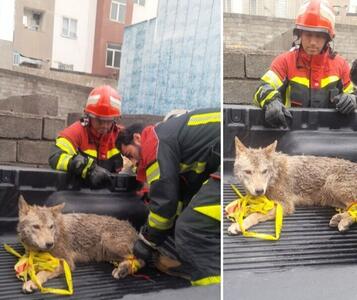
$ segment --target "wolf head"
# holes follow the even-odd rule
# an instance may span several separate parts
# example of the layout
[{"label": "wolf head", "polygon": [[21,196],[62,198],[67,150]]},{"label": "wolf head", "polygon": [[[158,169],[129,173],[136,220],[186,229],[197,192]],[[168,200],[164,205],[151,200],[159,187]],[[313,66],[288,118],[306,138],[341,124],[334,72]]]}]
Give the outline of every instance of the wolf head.
[{"label": "wolf head", "polygon": [[273,158],[276,148],[277,142],[275,142],[265,148],[254,149],[246,148],[240,140],[236,136],[235,141],[236,154],[234,166],[234,174],[245,188],[246,192],[254,196],[264,195],[265,194],[270,181],[274,175]]},{"label": "wolf head", "polygon": [[58,231],[58,220],[61,214],[61,210],[64,208],[64,203],[53,207],[46,207],[32,206],[27,203],[21,195],[19,198],[19,222],[17,228],[18,234],[22,242],[29,250],[42,251],[53,249]]}]

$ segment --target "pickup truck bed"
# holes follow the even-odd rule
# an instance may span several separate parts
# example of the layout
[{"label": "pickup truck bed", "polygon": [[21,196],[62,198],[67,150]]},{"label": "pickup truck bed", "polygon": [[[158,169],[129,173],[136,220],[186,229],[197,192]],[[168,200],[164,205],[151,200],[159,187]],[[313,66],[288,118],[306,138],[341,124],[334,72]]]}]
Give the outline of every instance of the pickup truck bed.
[{"label": "pickup truck bed", "polygon": [[[111,274],[113,267],[110,263],[95,263],[84,265],[78,265],[76,269],[72,274],[74,289],[74,296],[61,296],[36,292],[32,294],[22,294],[21,290],[22,282],[17,279],[13,268],[18,259],[5,251],[2,244],[6,243],[22,254],[23,249],[16,236],[17,212],[17,196],[21,193],[30,204],[50,205],[66,201],[65,212],[76,212],[95,213],[111,215],[120,218],[127,218],[138,227],[142,224],[145,213],[145,207],[133,190],[136,186],[133,178],[121,176],[115,179],[109,190],[91,190],[73,185],[68,179],[64,173],[44,169],[22,168],[6,166],[0,166],[0,299],[95,299],[140,299],[170,299],[180,299],[184,298],[191,299],[218,300],[220,293],[220,286],[215,286],[200,288],[191,287],[190,282],[179,278],[169,276],[160,272],[154,268],[152,263],[139,271],[137,275],[118,280],[112,278]],[[66,288],[64,277],[49,280],[44,286]],[[174,254],[173,240],[169,239],[165,244],[165,250]]]},{"label": "pickup truck bed", "polygon": [[[239,299],[250,300],[257,299],[273,300],[351,299],[355,299],[357,291],[355,280],[357,273],[357,224],[353,225],[350,230],[343,234],[328,226],[330,218],[335,212],[333,208],[307,208],[301,207],[296,210],[295,214],[284,218],[281,236],[278,241],[268,241],[240,236],[229,236],[226,231],[230,223],[225,217],[223,241],[224,300]],[[342,119],[331,110],[313,111],[306,110],[294,111],[299,114],[289,129],[270,129],[263,126],[261,110],[247,106],[227,106],[225,110],[224,141],[225,148],[224,173],[224,206],[237,198],[229,184],[234,184],[243,192],[242,188],[232,174],[234,157],[233,136],[238,136],[246,145],[254,147],[265,146],[277,139],[281,151],[292,154],[319,154],[311,151],[320,151],[319,155],[344,157],[356,161],[357,138],[355,116]],[[251,230],[272,234],[274,230],[274,222],[270,221],[256,226]],[[337,144],[335,138],[331,143],[331,136],[338,136],[345,143]],[[328,124],[329,118],[332,123]]]}]

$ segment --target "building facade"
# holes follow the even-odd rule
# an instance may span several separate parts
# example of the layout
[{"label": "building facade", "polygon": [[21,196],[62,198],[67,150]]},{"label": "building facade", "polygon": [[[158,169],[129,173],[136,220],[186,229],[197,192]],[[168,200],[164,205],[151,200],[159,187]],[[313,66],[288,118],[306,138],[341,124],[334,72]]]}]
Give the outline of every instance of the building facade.
[{"label": "building facade", "polygon": [[115,77],[119,76],[121,53],[125,26],[131,24],[133,9],[133,0],[97,0],[97,10],[95,24],[95,32],[93,56],[92,73],[96,75],[101,75]]},{"label": "building facade", "polygon": [[92,69],[94,42],[95,25],[94,21],[96,16],[97,0],[78,0],[74,1],[70,0],[61,0],[55,2],[54,26],[53,37],[53,46],[51,68],[89,73],[91,73]]}]

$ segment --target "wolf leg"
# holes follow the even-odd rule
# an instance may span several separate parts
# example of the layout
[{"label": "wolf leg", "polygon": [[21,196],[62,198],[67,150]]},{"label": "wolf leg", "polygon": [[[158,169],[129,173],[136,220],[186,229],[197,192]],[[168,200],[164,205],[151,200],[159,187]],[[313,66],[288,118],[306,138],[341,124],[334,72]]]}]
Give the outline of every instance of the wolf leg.
[{"label": "wolf leg", "polygon": [[127,276],[127,275],[134,274],[139,269],[145,266],[145,262],[143,260],[139,259],[137,259],[137,263],[138,264],[134,263],[133,259],[124,259],[123,261],[119,263],[118,267],[113,270],[112,272],[112,276],[117,279],[123,278]]},{"label": "wolf leg", "polygon": [[338,213],[333,216],[330,220],[329,225],[331,227],[338,227],[338,226],[340,222],[344,217],[348,216],[348,213],[346,212],[342,213]]},{"label": "wolf leg", "polygon": [[[247,230],[251,227],[261,222],[271,220],[275,218],[275,215],[276,209],[274,208],[266,214],[257,213],[253,213],[246,217],[243,221],[243,226],[245,230]],[[238,223],[236,222],[231,225],[228,229],[228,233],[232,235],[236,235],[241,233],[242,231]]]},{"label": "wolf leg", "polygon": [[[50,279],[57,277],[63,273],[63,269],[62,266],[60,266],[52,272],[45,271],[41,271],[36,274],[37,276],[37,278],[41,285],[42,285],[47,281]],[[31,280],[29,280],[24,283],[22,287],[22,291],[25,293],[31,293],[38,289],[37,285]]]},{"label": "wolf leg", "polygon": [[339,213],[334,215],[331,219],[329,225],[331,227],[338,227],[338,229],[340,232],[344,232],[348,230],[349,228],[354,222],[353,218],[352,218],[348,212],[342,212],[344,213]]}]

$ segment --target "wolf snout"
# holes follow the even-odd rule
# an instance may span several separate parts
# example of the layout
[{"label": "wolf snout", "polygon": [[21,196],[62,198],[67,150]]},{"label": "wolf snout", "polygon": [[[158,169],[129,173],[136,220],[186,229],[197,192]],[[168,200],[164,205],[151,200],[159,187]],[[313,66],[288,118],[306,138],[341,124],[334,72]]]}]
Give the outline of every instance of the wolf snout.
[{"label": "wolf snout", "polygon": [[264,189],[255,189],[255,195],[257,196],[264,195],[265,192]]},{"label": "wolf snout", "polygon": [[52,242],[46,242],[45,247],[48,251],[49,249],[53,248],[54,243]]}]

